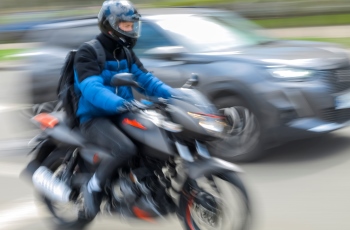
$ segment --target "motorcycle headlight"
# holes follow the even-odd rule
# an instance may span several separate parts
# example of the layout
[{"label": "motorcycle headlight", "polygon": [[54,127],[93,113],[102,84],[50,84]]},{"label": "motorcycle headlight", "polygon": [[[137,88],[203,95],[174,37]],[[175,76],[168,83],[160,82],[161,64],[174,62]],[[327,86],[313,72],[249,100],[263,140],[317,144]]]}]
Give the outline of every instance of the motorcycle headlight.
[{"label": "motorcycle headlight", "polygon": [[225,117],[216,115],[199,113],[188,112],[188,114],[192,117],[196,119],[198,119],[198,123],[201,127],[210,132],[218,133],[222,133],[224,129],[226,123],[225,122]]},{"label": "motorcycle headlight", "polygon": [[274,77],[280,79],[282,79],[294,81],[301,81],[306,80],[314,76],[314,71],[310,70],[297,69],[293,68],[272,68],[267,71]]}]

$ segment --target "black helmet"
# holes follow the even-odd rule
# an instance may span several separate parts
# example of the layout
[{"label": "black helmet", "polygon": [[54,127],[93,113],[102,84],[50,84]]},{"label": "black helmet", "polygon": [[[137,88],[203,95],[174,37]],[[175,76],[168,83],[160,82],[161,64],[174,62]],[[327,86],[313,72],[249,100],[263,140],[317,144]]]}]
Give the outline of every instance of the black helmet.
[{"label": "black helmet", "polygon": [[[119,43],[124,46],[128,48],[132,48],[136,43],[137,39],[140,35],[141,24],[140,19],[141,15],[137,11],[135,7],[127,0],[108,0],[103,3],[101,10],[98,15],[98,24],[101,32],[111,37]],[[125,31],[119,28],[119,22],[133,22],[133,27],[131,31]]]}]

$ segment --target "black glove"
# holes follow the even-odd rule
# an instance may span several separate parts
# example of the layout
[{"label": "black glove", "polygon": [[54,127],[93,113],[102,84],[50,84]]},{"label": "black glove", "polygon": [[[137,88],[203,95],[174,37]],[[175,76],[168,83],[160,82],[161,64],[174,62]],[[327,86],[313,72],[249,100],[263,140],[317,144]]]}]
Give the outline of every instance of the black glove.
[{"label": "black glove", "polygon": [[125,101],[122,106],[118,107],[117,110],[118,113],[130,112],[134,112],[138,110],[139,109],[135,106],[134,105],[133,103],[126,101]]}]

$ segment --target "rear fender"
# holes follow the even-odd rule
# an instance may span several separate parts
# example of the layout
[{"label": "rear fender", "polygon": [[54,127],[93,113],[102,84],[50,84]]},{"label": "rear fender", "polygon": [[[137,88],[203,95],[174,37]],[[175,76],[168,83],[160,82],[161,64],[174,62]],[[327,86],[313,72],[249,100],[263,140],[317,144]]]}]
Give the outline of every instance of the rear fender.
[{"label": "rear fender", "polygon": [[67,124],[65,118],[65,113],[60,111],[59,112],[47,113],[41,113],[35,116],[31,120],[32,122],[42,129],[44,134],[55,140],[64,144],[73,146],[78,147],[83,147],[86,141],[79,132],[75,130],[70,128]]},{"label": "rear fender", "polygon": [[235,172],[242,173],[243,171],[240,167],[232,163],[223,160],[218,158],[211,158],[209,159],[203,159],[193,162],[186,162],[187,173],[188,173],[189,178],[193,179],[197,179],[203,176],[215,173],[220,173],[229,171],[230,172]]},{"label": "rear fender", "polygon": [[57,141],[62,143],[63,144],[79,147],[84,147],[86,141],[85,140],[77,131],[72,130],[68,127],[64,125],[58,125],[53,128],[48,128],[44,130],[45,133],[52,138]]}]

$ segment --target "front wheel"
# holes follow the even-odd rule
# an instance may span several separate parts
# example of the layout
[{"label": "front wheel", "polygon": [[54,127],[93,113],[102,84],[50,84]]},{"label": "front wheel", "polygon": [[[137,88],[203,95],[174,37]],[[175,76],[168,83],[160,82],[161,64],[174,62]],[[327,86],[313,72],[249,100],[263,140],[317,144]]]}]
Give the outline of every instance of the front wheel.
[{"label": "front wheel", "polygon": [[245,187],[241,180],[235,172],[227,172],[208,176],[195,180],[187,180],[180,199],[178,216],[186,230],[244,230],[249,229],[251,222],[251,210],[249,197]]}]

